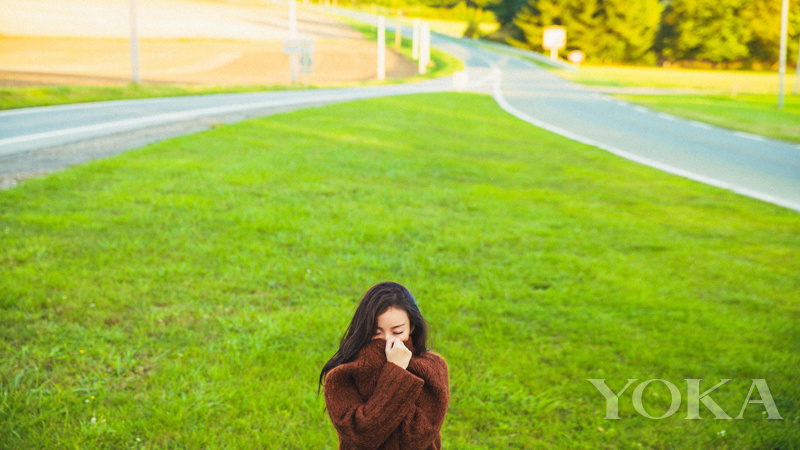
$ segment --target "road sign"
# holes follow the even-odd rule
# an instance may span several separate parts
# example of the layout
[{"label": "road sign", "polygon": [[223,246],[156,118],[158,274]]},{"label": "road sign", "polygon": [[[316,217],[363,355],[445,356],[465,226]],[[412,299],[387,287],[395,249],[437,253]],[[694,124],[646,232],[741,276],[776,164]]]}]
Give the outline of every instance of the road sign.
[{"label": "road sign", "polygon": [[287,54],[313,53],[314,49],[314,40],[298,39],[289,39],[284,41],[283,52]]},{"label": "road sign", "polygon": [[567,59],[572,63],[576,65],[578,65],[585,60],[585,53],[579,50],[572,50],[568,55]]},{"label": "road sign", "polygon": [[312,74],[313,72],[311,67],[313,62],[311,55],[308,53],[303,53],[300,59],[300,64],[301,66],[300,73],[307,74]]},{"label": "road sign", "polygon": [[543,48],[547,50],[554,49],[561,49],[566,47],[566,29],[561,26],[552,26],[544,29],[543,36]]},{"label": "road sign", "polygon": [[289,39],[284,41],[283,52],[289,55],[292,78],[292,83],[298,83],[298,70],[297,65],[298,59],[298,55],[303,55],[300,62],[301,64],[300,73],[307,74],[311,74],[311,54],[313,54],[314,49],[313,40],[301,39]]},{"label": "road sign", "polygon": [[543,45],[544,49],[550,50],[550,60],[558,60],[558,50],[566,47],[566,29],[561,26],[551,26],[544,29],[543,34]]}]

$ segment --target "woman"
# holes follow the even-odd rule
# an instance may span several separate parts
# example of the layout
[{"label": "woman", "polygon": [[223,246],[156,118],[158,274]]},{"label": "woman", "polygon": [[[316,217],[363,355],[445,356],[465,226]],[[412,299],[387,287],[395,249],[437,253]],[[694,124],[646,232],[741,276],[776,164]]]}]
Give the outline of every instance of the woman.
[{"label": "woman", "polygon": [[447,364],[442,357],[426,348],[427,326],[413,297],[404,286],[392,282],[384,282],[371,287],[362,299],[336,353],[324,366],[320,375],[319,384],[324,386],[326,408],[339,437],[340,449],[441,449],[440,432],[449,401],[449,380]]}]

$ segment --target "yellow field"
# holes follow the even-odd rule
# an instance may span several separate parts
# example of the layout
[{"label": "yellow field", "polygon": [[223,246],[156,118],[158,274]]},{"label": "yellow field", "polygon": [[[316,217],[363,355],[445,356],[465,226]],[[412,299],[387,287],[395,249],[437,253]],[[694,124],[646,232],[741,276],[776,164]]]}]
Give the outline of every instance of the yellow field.
[{"label": "yellow field", "polygon": [[[145,39],[140,42],[140,68],[142,80],[147,83],[218,85],[262,85],[287,84],[291,82],[289,57],[283,51],[283,41],[242,41],[203,39]],[[0,86],[73,85],[125,85],[131,78],[129,41],[122,39],[60,38],[0,38]],[[316,41],[313,59],[313,74],[302,76],[302,81],[312,84],[326,85],[373,79],[377,74],[377,56],[374,43],[363,39],[329,39]],[[388,78],[401,78],[415,75],[417,65],[388,48],[386,66]]]},{"label": "yellow field", "polygon": [[[606,87],[624,86],[683,89],[704,91],[709,93],[730,94],[774,94],[778,93],[779,77],[777,72],[758,71],[714,70],[647,67],[603,66],[581,66],[577,73],[563,73],[562,77],[581,83]],[[793,71],[787,74],[785,81],[786,91],[791,92],[795,80]]]}]

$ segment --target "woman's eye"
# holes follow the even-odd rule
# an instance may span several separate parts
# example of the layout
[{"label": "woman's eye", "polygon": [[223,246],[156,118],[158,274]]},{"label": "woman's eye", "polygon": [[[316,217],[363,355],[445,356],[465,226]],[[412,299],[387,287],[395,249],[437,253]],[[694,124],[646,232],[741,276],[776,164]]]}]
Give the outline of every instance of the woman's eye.
[{"label": "woman's eye", "polygon": [[395,332],[392,334],[396,335],[400,335],[404,333],[402,332]]}]

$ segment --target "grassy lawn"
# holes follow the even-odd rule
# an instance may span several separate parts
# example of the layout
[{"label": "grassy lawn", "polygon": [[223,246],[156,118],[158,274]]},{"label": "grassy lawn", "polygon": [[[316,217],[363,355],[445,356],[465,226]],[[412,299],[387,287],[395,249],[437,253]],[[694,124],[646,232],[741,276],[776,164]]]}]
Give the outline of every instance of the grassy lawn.
[{"label": "grassy lawn", "polygon": [[382,15],[390,19],[396,19],[399,9],[402,13],[401,22],[405,25],[412,26],[414,18],[418,18],[430,24],[431,31],[453,37],[462,37],[471,21],[478,22],[478,26],[481,33],[488,34],[497,30],[499,25],[491,12],[485,11],[479,14],[474,7],[465,7],[465,3],[458,3],[455,7],[449,8],[432,7],[421,4],[389,7],[376,5],[364,5],[352,4],[345,6],[348,9]]},{"label": "grassy lawn", "polygon": [[[491,98],[472,94],[437,94],[355,102],[258,119],[170,140],[26,182],[0,194],[0,434],[5,448],[336,448],[336,438],[315,387],[320,368],[333,353],[360,296],[372,284],[387,279],[407,284],[433,329],[430,346],[447,358],[451,374],[451,403],[442,438],[447,448],[793,448],[800,433],[800,277],[800,214],[653,170],[537,129],[502,112]],[[783,420],[765,420],[763,404],[749,404],[742,420],[718,420],[701,404],[701,420],[686,420],[686,378],[702,378],[701,392],[723,379],[732,379],[710,395],[732,418],[738,415],[753,379],[766,379]],[[682,391],[683,401],[677,414],[662,420],[647,419],[633,411],[631,393],[638,382],[667,379]],[[616,393],[630,379],[638,379],[619,400],[621,420],[605,420],[605,400],[586,379],[603,378]],[[644,405],[654,417],[663,414],[669,403],[665,385],[653,382],[644,393]]]},{"label": "grassy lawn", "polygon": [[81,86],[77,85],[61,86],[19,87],[0,87],[0,110],[29,107],[128,99],[180,96],[222,93],[231,93],[291,89],[291,86],[201,86],[179,85],[131,84],[124,86]]},{"label": "grassy lawn", "polygon": [[[424,79],[428,79],[447,76],[464,69],[463,63],[458,59],[448,54],[431,47],[430,62],[426,74],[404,79],[386,80],[390,83],[402,83]],[[396,39],[395,33],[386,29],[385,34],[386,51],[397,51],[406,58],[413,61],[413,40],[408,36],[401,36],[401,46],[399,50],[395,45]],[[358,31],[368,40],[378,41],[377,28],[356,20],[341,16],[337,16],[337,19]]]}]

